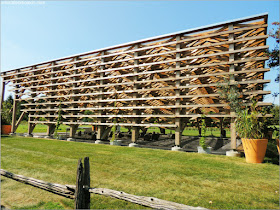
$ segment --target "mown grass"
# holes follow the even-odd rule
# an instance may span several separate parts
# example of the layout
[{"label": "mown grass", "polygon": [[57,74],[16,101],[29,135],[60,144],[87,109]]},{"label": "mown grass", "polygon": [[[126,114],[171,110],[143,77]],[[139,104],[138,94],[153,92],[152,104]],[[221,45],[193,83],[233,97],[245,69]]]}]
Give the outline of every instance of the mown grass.
[{"label": "mown grass", "polygon": [[[18,127],[16,131],[18,133],[27,133],[28,131],[28,122],[26,121],[22,121]],[[47,125],[41,124],[37,124],[34,129],[33,132],[34,133],[46,133],[47,131]],[[61,124],[63,125],[59,125],[61,126],[59,127],[58,132],[66,132],[66,129],[70,127],[66,125]],[[81,127],[92,127],[89,125],[84,125]]]},{"label": "mown grass", "polygon": [[[199,134],[198,130],[196,128],[188,127],[190,128],[186,128],[183,132],[182,135],[187,136],[198,136]],[[213,136],[220,137],[220,130],[217,128],[207,128],[206,135],[207,136]],[[46,133],[47,131],[47,125],[39,124],[37,124],[34,129],[33,132],[34,133]],[[27,133],[28,129],[28,123],[25,121],[23,121],[18,127],[16,131],[18,133]],[[150,133],[157,132],[155,133],[160,133],[160,129],[157,127],[150,127],[147,132]],[[58,132],[66,132],[66,129],[70,127],[66,125],[60,125]],[[128,129],[123,127],[121,127],[121,132],[128,132]],[[226,129],[226,137],[230,137],[230,133],[229,129]],[[175,133],[175,131],[167,129],[166,131],[167,135],[169,133]],[[89,125],[82,125],[84,126],[79,126],[82,127],[92,127]]]},{"label": "mown grass", "polygon": [[[52,140],[17,137],[2,137],[1,146],[1,168],[17,174],[60,184],[75,184],[76,166],[79,158],[89,156],[91,172],[91,187],[98,187],[114,189],[137,195],[151,196],[192,206],[199,206],[214,209],[279,209],[279,169],[277,165],[269,164],[247,164],[244,158],[237,158],[222,156],[168,151],[114,146]],[[73,208],[74,201],[1,177],[1,204],[7,207],[18,208],[43,208],[48,209],[48,205],[66,208]],[[144,207],[115,199],[97,195],[92,195],[91,209],[138,209]]]}]

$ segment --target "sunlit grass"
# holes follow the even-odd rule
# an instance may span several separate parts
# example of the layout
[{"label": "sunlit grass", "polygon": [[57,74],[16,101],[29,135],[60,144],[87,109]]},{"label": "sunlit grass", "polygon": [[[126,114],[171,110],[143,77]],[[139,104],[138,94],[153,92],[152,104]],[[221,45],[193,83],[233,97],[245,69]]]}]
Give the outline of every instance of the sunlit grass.
[{"label": "sunlit grass", "polygon": [[[91,187],[101,187],[118,190],[137,195],[151,196],[192,206],[199,206],[216,209],[279,209],[279,196],[276,192],[279,188],[279,169],[277,165],[267,164],[247,164],[244,158],[237,158],[222,156],[148,149],[140,148],[133,148],[63,141],[15,137],[4,137],[1,142],[1,167],[14,173],[51,182],[63,184],[75,184],[76,166],[79,158],[89,156],[91,172]],[[73,201],[5,178],[1,178],[1,204],[10,207],[16,208],[41,205],[41,208],[48,208],[44,205],[55,205],[73,209]],[[144,208],[138,205],[102,196],[92,195],[91,208],[98,209],[129,209]]]},{"label": "sunlit grass", "polygon": [[[187,136],[198,136],[199,134],[198,130],[196,128],[192,127],[188,127],[183,131],[182,135]],[[207,136],[213,136],[220,137],[220,129],[216,128],[207,128],[206,135]],[[33,132],[34,133],[46,133],[47,131],[47,125],[39,124],[37,124],[34,129]],[[28,129],[28,123],[25,121],[23,121],[18,127],[16,131],[18,133],[27,133]],[[150,127],[147,132],[150,133],[157,132],[155,133],[160,133],[160,129],[157,127]],[[58,132],[66,132],[66,129],[70,127],[66,125],[60,125]],[[166,129],[166,134],[173,133],[175,133],[175,131],[173,130]],[[127,128],[121,127],[121,132],[128,132],[129,130]],[[230,137],[230,133],[229,129],[226,129],[226,137]],[[91,127],[91,125],[83,125],[79,127]]]}]

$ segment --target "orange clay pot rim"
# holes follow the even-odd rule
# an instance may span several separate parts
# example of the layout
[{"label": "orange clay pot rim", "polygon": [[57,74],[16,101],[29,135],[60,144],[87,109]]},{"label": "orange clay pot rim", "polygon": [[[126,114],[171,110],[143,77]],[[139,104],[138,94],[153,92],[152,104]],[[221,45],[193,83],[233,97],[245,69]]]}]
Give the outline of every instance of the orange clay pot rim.
[{"label": "orange clay pot rim", "polygon": [[269,140],[267,139],[257,139],[245,138],[241,138],[241,140]]}]

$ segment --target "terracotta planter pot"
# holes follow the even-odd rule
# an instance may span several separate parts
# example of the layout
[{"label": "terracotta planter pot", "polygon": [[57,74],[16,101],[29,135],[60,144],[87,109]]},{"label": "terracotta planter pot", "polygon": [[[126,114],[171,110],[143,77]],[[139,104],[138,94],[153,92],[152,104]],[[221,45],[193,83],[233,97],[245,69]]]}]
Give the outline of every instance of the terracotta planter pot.
[{"label": "terracotta planter pot", "polygon": [[13,126],[9,125],[1,125],[1,134],[7,134],[11,133],[11,127]]},{"label": "terracotta planter pot", "polygon": [[268,140],[266,139],[245,139],[241,138],[245,154],[247,164],[248,163],[261,163],[263,162],[266,151]]},{"label": "terracotta planter pot", "polygon": [[276,140],[276,145],[278,150],[279,156],[280,154],[280,144],[279,139],[274,139]]}]

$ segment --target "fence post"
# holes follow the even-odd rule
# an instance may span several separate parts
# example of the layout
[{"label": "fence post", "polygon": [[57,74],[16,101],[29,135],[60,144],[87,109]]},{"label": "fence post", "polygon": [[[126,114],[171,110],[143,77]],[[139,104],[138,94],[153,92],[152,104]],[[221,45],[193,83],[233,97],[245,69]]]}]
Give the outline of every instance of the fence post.
[{"label": "fence post", "polygon": [[75,199],[75,209],[83,209],[84,192],[83,187],[83,168],[82,161],[80,158],[78,162],[77,173],[76,182]]},{"label": "fence post", "polygon": [[84,172],[83,176],[84,175],[83,179],[84,183],[83,186],[84,184],[84,209],[90,209],[90,194],[89,190],[90,186],[90,172],[89,157],[85,157],[84,160]]},{"label": "fence post", "polygon": [[84,165],[83,167],[82,159],[79,159],[78,163],[77,172],[76,184],[75,199],[75,209],[90,209],[90,194],[89,190],[90,186],[90,174],[89,157],[85,157],[84,160]]}]

